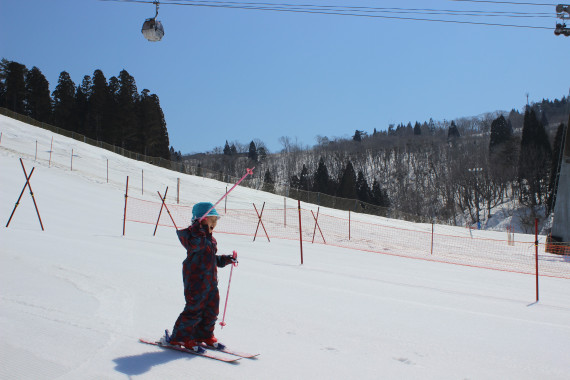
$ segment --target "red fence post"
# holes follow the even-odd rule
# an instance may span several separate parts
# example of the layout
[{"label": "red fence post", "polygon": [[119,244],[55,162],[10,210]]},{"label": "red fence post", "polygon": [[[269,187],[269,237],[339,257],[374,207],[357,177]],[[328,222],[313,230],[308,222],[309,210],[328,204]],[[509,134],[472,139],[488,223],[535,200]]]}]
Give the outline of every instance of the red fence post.
[{"label": "red fence post", "polygon": [[128,191],[128,187],[129,177],[127,176],[126,184],[125,199],[124,215],[123,232],[123,237],[125,234],[125,229],[126,219],[127,207]]},{"label": "red fence post", "polygon": [[536,275],[536,302],[540,301],[539,300],[539,276],[538,255],[538,218],[535,218],[535,255]]},{"label": "red fence post", "polygon": [[303,263],[303,252],[302,239],[302,235],[301,216],[301,209],[300,200],[298,200],[298,204],[299,222],[299,228],[300,244],[301,262],[301,266]]}]

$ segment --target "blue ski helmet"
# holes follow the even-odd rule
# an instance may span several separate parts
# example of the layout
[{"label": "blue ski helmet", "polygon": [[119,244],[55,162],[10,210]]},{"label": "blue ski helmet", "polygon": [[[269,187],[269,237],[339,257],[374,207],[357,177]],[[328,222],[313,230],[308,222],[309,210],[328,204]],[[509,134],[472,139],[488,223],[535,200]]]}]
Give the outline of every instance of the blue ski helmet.
[{"label": "blue ski helmet", "polygon": [[[216,209],[212,207],[214,206],[212,203],[208,202],[199,202],[194,205],[192,211],[192,221],[194,221],[207,216],[216,216],[219,218],[220,216],[216,210]],[[205,215],[207,211],[209,213]]]}]

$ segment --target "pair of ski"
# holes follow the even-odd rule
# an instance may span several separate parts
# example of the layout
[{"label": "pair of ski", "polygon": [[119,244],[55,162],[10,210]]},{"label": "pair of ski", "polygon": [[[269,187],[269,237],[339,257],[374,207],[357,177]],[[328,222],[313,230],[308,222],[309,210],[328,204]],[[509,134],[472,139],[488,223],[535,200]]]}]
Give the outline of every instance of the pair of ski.
[{"label": "pair of ski", "polygon": [[199,352],[179,346],[164,344],[159,341],[153,341],[142,339],[138,339],[142,343],[153,345],[163,348],[170,349],[178,351],[208,358],[224,362],[232,363],[244,358],[252,359],[257,357],[260,354],[253,354],[231,350],[225,347],[222,350],[212,346],[202,346],[205,350],[205,352]]}]

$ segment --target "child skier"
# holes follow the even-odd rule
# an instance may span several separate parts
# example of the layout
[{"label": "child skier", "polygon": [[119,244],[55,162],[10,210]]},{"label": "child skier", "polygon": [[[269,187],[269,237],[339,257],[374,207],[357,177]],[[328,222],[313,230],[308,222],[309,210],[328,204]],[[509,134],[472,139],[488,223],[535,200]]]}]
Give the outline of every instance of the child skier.
[{"label": "child skier", "polygon": [[219,296],[217,276],[217,267],[222,267],[238,261],[230,255],[216,255],[217,249],[217,243],[212,234],[219,216],[212,203],[206,202],[201,202],[194,205],[192,212],[192,224],[188,228],[176,231],[180,241],[187,251],[187,257],[183,263],[183,272],[184,292],[186,304],[184,309],[175,323],[171,337],[166,334],[166,341],[173,345],[179,345],[195,351],[200,351],[200,343],[204,343],[209,346],[223,348],[214,335],[214,329],[219,311]]}]

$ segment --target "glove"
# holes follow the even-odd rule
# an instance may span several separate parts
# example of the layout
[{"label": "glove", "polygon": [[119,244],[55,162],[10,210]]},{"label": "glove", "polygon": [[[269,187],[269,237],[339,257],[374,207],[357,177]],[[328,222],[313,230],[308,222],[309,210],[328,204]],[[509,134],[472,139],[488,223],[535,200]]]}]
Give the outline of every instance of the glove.
[{"label": "glove", "polygon": [[234,257],[230,255],[224,255],[225,262],[228,264],[238,265],[237,255]]}]

